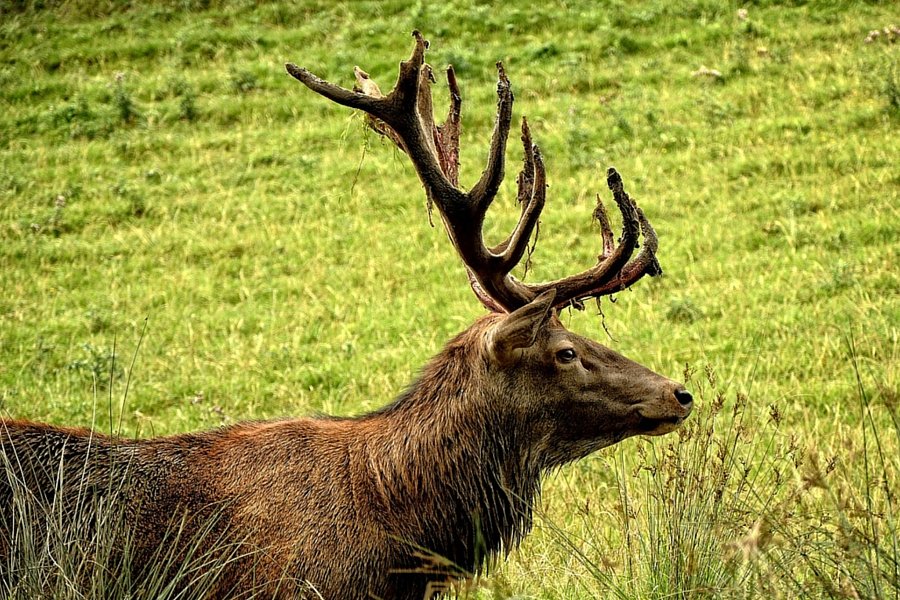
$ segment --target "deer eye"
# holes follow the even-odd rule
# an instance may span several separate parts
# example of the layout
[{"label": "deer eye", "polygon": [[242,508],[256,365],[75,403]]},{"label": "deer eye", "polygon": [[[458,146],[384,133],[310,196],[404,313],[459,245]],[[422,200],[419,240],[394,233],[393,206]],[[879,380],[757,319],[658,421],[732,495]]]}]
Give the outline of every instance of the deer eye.
[{"label": "deer eye", "polygon": [[573,361],[576,359],[577,355],[573,348],[565,348],[556,352],[556,356],[559,361],[563,363],[568,363]]}]

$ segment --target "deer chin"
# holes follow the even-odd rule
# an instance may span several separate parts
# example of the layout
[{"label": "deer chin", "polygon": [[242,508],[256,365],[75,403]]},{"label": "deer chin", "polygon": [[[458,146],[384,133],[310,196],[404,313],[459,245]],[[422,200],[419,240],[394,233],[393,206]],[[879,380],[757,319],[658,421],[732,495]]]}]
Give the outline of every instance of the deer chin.
[{"label": "deer chin", "polygon": [[685,420],[685,417],[651,418],[640,416],[637,426],[637,432],[639,435],[656,436],[667,434],[679,428]]}]

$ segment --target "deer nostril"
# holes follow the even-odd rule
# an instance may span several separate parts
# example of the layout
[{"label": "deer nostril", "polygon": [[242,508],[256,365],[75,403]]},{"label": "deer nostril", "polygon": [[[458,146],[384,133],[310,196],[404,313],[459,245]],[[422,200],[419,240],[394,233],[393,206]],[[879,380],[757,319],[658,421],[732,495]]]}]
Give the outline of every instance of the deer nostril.
[{"label": "deer nostril", "polygon": [[691,404],[693,400],[692,394],[688,390],[684,389],[679,389],[674,392],[676,398],[680,404],[686,406]]}]

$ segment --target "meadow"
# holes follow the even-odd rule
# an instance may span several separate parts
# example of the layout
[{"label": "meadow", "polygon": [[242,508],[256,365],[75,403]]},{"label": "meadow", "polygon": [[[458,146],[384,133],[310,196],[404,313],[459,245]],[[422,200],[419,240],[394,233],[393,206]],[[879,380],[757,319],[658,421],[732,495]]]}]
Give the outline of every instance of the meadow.
[{"label": "meadow", "polygon": [[[655,440],[632,439],[564,469],[547,480],[535,533],[467,594],[480,598],[900,597],[900,427],[900,149],[900,13],[889,3],[838,2],[736,3],[705,1],[482,3],[176,1],[133,3],[75,1],[0,3],[0,408],[4,415],[141,436],[168,434],[285,415],[357,415],[389,403],[448,339],[482,313],[443,230],[429,227],[423,190],[405,156],[365,127],[364,119],[309,92],[283,71],[288,60],[349,88],[357,63],[387,90],[417,28],[431,41],[430,64],[455,67],[463,93],[462,183],[472,184],[483,169],[495,108],[496,61],[503,60],[516,94],[515,121],[525,114],[546,161],[550,188],[529,282],[556,278],[593,264],[601,244],[590,214],[612,164],[657,230],[663,274],[586,310],[562,315],[565,325],[673,378],[686,377],[703,404],[684,432]],[[501,239],[516,221],[514,176],[522,149],[511,143],[507,183],[488,216],[488,239]],[[447,86],[437,85],[434,98],[442,114]]]}]

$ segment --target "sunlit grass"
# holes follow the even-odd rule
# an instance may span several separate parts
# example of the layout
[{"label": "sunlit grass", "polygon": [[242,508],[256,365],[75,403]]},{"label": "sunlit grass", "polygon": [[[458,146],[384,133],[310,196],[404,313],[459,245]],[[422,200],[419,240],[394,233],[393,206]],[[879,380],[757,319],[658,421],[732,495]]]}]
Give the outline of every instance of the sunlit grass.
[{"label": "sunlit grass", "polygon": [[[607,165],[614,164],[660,234],[663,278],[644,282],[603,306],[609,338],[594,310],[563,316],[568,325],[673,378],[689,366],[711,365],[729,410],[743,396],[755,416],[740,439],[773,437],[772,447],[755,440],[745,454],[760,482],[774,476],[772,463],[790,440],[823,463],[838,455],[834,473],[860,489],[865,472],[884,470],[871,446],[861,461],[863,414],[851,362],[858,364],[870,405],[896,402],[900,373],[900,256],[896,89],[899,43],[864,41],[869,31],[897,21],[887,6],[853,3],[747,7],[708,2],[522,4],[428,3],[156,3],[149,7],[70,1],[45,11],[2,9],[0,41],[0,406],[15,417],[89,426],[96,396],[122,398],[125,362],[143,338],[124,415],[100,410],[95,425],[106,432],[121,420],[127,433],[165,434],[278,415],[357,414],[385,404],[408,383],[424,360],[481,312],[443,232],[428,227],[421,187],[403,155],[365,130],[361,119],[305,90],[282,71],[288,59],[347,86],[357,63],[387,88],[412,44],[408,32],[419,27],[431,41],[430,62],[456,66],[463,92],[462,181],[473,182],[482,169],[495,103],[495,60],[504,60],[516,93],[516,117],[526,114],[548,163],[550,191],[531,280],[557,277],[594,262],[600,244],[589,217]],[[696,437],[633,441],[563,470],[547,483],[542,510],[548,521],[491,581],[511,593],[586,598],[610,587],[632,597],[653,597],[650,562],[624,562],[628,555],[649,556],[670,514],[655,511],[652,495],[664,492],[638,464],[665,464],[672,443],[687,468],[704,470],[715,463]],[[732,590],[758,588],[784,569],[729,571],[728,546],[751,534],[756,521],[748,517],[701,541],[710,553],[723,543],[720,584]],[[510,181],[488,218],[488,239],[501,239],[517,217]],[[626,489],[650,511],[624,522],[616,507]],[[829,495],[814,488],[803,502],[806,516],[833,510]],[[581,560],[569,543],[620,544]],[[729,420],[718,418],[718,440],[736,435]],[[781,491],[790,495],[793,475],[785,469]],[[702,67],[718,70],[722,77],[691,76]],[[511,143],[510,180],[521,152]],[[815,580],[808,570],[790,576],[804,583]],[[847,353],[847,332],[854,332],[854,359]],[[780,414],[777,428],[769,418],[770,404]]]}]

